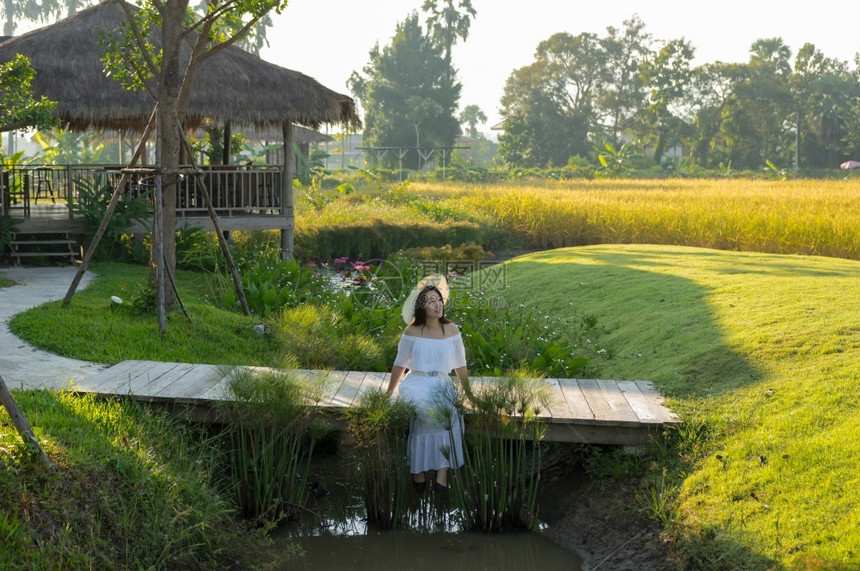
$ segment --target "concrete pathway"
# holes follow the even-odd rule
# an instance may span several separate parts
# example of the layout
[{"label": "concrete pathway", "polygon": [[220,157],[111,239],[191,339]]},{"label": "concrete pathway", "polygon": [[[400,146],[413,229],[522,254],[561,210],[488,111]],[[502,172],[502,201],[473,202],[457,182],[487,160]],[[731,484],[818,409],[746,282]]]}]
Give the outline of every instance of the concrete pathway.
[{"label": "concrete pathway", "polygon": [[[0,374],[10,389],[60,389],[68,387],[70,381],[83,379],[102,371],[105,367],[99,364],[62,357],[35,348],[9,331],[8,322],[16,314],[49,301],[63,299],[77,271],[75,266],[37,268],[15,267],[0,267],[0,276],[16,281],[16,286],[0,289]],[[82,290],[95,276],[88,271],[81,281],[77,291]]]}]

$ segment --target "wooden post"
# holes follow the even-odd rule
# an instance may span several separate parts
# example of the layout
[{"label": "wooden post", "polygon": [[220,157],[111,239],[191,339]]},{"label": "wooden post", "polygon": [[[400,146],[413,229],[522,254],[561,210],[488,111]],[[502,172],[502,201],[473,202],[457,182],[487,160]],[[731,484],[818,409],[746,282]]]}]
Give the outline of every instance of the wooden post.
[{"label": "wooden post", "polygon": [[230,121],[225,121],[224,125],[223,136],[222,165],[228,165],[231,163],[232,145],[232,127]]},{"label": "wooden post", "polygon": [[162,165],[162,150],[163,114],[160,114],[157,121],[156,132],[155,163],[155,192],[153,216],[152,247],[155,251],[156,277],[157,301],[157,315],[159,330],[163,336],[166,332],[166,296],[164,279],[165,275],[166,258],[164,252],[163,186]]},{"label": "wooden post", "polygon": [[[89,265],[97,247],[106,230],[110,218],[129,179],[128,173],[123,172],[119,182],[114,190],[105,214],[89,247],[86,251],[81,264],[63,300],[63,304],[68,305]],[[130,167],[134,166],[144,151],[146,142],[151,132],[157,116],[157,104],[151,115],[138,147],[130,162]],[[69,172],[67,182],[69,186],[67,200],[71,200],[71,177]]]},{"label": "wooden post", "polygon": [[282,260],[292,259],[294,247],[294,227],[295,221],[293,199],[293,181],[295,170],[294,131],[293,124],[288,120],[282,120],[284,148],[284,162],[281,180],[281,214],[287,216],[290,228],[281,231],[281,256]]},{"label": "wooden post", "polygon": [[24,415],[19,410],[15,402],[1,375],[0,377],[0,402],[6,409],[14,425],[22,437],[24,441],[39,457],[41,462],[50,469],[56,468],[39,443],[29,423]]}]

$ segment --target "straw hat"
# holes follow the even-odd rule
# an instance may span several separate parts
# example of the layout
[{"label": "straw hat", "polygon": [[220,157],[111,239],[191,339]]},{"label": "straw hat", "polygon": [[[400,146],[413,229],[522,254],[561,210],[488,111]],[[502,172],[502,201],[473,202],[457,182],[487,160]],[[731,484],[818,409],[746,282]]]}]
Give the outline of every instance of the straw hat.
[{"label": "straw hat", "polygon": [[442,297],[443,304],[447,302],[449,295],[449,290],[446,278],[441,274],[431,274],[420,280],[416,286],[414,287],[405,301],[402,310],[402,316],[406,324],[411,324],[414,319],[417,299],[420,292],[429,285],[436,286]]}]

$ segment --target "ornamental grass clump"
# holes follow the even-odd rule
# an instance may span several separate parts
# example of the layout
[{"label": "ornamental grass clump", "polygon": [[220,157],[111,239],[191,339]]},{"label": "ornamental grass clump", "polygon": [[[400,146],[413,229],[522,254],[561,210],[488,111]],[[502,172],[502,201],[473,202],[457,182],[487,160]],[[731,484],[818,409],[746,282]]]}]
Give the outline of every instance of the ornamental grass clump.
[{"label": "ornamental grass clump", "polygon": [[375,525],[382,529],[396,528],[403,524],[406,513],[405,502],[406,445],[408,428],[414,412],[414,406],[402,399],[391,399],[384,390],[368,390],[361,395],[357,404],[346,410],[344,414],[347,420],[346,435],[355,452],[355,470],[362,487],[368,523]]},{"label": "ornamental grass clump", "polygon": [[293,372],[270,370],[255,371],[244,367],[230,370],[228,385],[233,403],[226,405],[229,423],[225,431],[229,453],[227,458],[235,500],[243,515],[247,518],[261,523],[294,517],[304,509],[310,491],[307,482],[314,447],[330,430],[315,407],[322,399],[327,383],[327,374],[304,378]]},{"label": "ornamental grass clump", "polygon": [[464,439],[464,467],[453,472],[452,497],[461,514],[463,528],[470,530],[492,531],[537,529],[537,498],[540,462],[540,443],[547,429],[539,416],[546,408],[550,398],[550,387],[537,375],[529,371],[517,370],[505,377],[485,380],[480,386],[465,383],[459,391],[452,385],[450,394],[437,394],[438,403],[434,411],[443,423],[455,422],[450,402],[455,402],[455,410],[468,418]]}]

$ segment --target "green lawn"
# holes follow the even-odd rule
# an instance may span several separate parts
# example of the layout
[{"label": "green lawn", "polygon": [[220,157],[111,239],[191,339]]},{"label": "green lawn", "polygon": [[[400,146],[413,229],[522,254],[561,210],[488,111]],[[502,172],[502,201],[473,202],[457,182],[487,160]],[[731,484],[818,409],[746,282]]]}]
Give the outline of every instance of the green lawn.
[{"label": "green lawn", "polygon": [[[180,310],[169,312],[165,337],[160,336],[154,311],[140,312],[135,309],[136,300],[147,298],[146,267],[114,263],[96,263],[92,267],[99,277],[91,286],[77,292],[67,307],[58,300],[16,315],[10,322],[10,330],[40,348],[67,357],[110,364],[129,359],[234,365],[272,365],[278,363],[278,347],[268,338],[255,335],[252,328],[261,319],[214,307],[210,298],[212,286],[209,274],[177,270],[176,281],[190,320]],[[120,296],[123,305],[113,306],[110,296]]]},{"label": "green lawn", "polygon": [[684,472],[674,474],[679,486],[671,511],[679,531],[706,568],[730,568],[740,562],[765,566],[857,569],[860,563],[860,392],[860,262],[830,258],[733,252],[668,246],[610,245],[552,250],[517,258],[507,264],[505,296],[515,303],[530,304],[574,323],[590,314],[598,317],[598,330],[590,341],[607,349],[592,373],[604,378],[653,380],[679,414],[699,436],[700,448]]},{"label": "green lawn", "polygon": [[[711,250],[678,246],[600,245],[545,251],[513,259],[503,266],[506,289],[497,291],[507,304],[525,304],[569,323],[571,339],[579,339],[582,323],[595,324],[583,340],[595,355],[587,375],[603,378],[652,380],[669,399],[667,404],[686,421],[673,460],[651,468],[642,483],[645,497],[653,490],[672,499],[656,514],[668,521],[667,536],[690,567],[712,569],[787,568],[860,569],[860,392],[860,262],[845,259]],[[167,340],[159,338],[153,316],[133,316],[129,307],[111,309],[109,295],[130,296],[146,269],[107,264],[98,266],[100,280],[76,296],[71,305],[27,312],[12,320],[13,331],[42,347],[69,356],[107,362],[127,358],[244,364],[268,364],[280,354],[276,342],[250,333],[255,320],[210,306],[199,274],[178,272],[178,282],[195,323],[189,325],[179,313],[172,313]],[[117,331],[111,312],[122,312],[125,331]],[[495,277],[486,283],[498,284],[499,268],[492,268]],[[80,335],[80,323],[87,323],[88,334]]]}]

